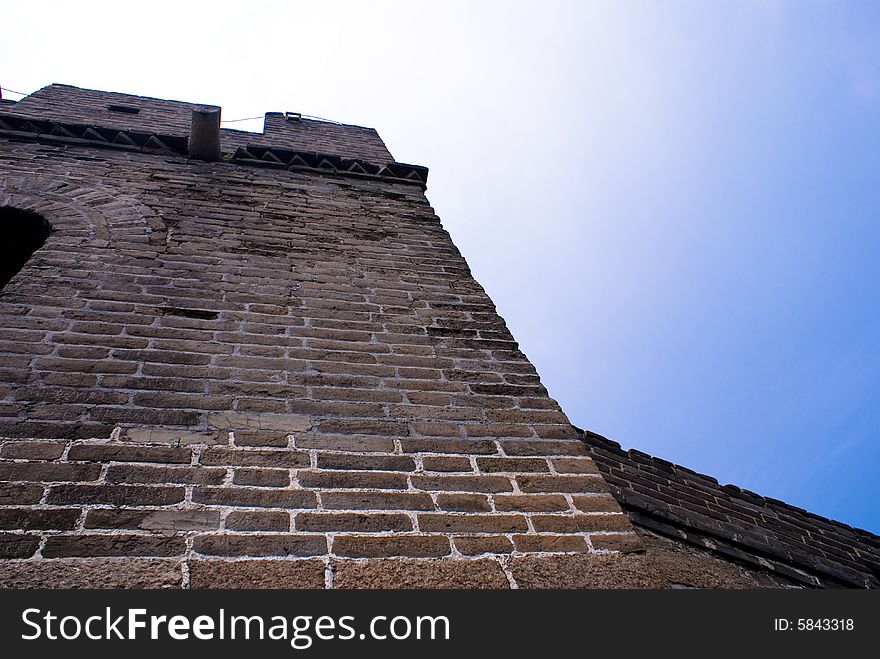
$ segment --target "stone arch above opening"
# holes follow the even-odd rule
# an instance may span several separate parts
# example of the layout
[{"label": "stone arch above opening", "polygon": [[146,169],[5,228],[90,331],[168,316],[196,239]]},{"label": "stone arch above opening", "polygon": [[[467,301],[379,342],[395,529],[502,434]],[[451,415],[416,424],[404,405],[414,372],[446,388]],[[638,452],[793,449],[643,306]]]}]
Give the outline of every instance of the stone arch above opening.
[{"label": "stone arch above opening", "polygon": [[164,249],[167,236],[166,227],[160,216],[134,196],[126,196],[99,185],[85,184],[70,180],[44,179],[37,177],[8,176],[0,178],[0,207],[10,207],[42,216],[52,228],[51,243],[56,246],[81,245],[102,248],[124,249],[136,247],[141,252],[146,248]]}]

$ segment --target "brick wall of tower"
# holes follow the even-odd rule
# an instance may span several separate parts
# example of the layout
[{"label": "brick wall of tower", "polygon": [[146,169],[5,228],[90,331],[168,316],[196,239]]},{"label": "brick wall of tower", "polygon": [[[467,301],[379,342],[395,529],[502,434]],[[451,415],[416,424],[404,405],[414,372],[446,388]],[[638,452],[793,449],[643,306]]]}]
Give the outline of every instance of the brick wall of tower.
[{"label": "brick wall of tower", "polygon": [[[143,97],[124,93],[90,90],[62,84],[52,84],[38,90],[15,104],[9,111],[22,115],[65,122],[176,135],[189,135],[193,105],[185,102]],[[221,130],[221,145],[224,152],[232,153],[237,147],[253,144],[287,147],[302,151],[311,151],[363,159],[380,165],[394,160],[375,129],[306,119],[288,120],[283,112],[269,112],[265,114],[264,131],[262,135],[234,129],[234,122]],[[109,108],[119,106],[138,110],[137,113],[117,112]],[[222,115],[223,120],[236,118]]]},{"label": "brick wall of tower", "polygon": [[0,138],[0,205],[40,212],[54,228],[50,238],[0,294],[0,582],[6,585],[70,586],[505,587],[528,582],[541,562],[588,561],[606,586],[621,553],[638,547],[638,540],[576,433],[470,272],[418,185],[98,149],[75,144],[44,144]]}]

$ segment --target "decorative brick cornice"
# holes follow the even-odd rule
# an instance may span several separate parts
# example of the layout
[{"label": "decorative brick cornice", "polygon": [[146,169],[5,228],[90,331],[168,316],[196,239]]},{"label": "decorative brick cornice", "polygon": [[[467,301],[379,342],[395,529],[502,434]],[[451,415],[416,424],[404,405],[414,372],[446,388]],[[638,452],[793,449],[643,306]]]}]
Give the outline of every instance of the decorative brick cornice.
[{"label": "decorative brick cornice", "polygon": [[233,162],[258,166],[299,170],[303,169],[363,178],[380,178],[391,179],[406,183],[412,183],[425,187],[427,182],[428,171],[426,167],[401,163],[390,163],[383,165],[377,165],[363,160],[346,158],[335,155],[297,151],[289,148],[248,145],[237,149],[232,158]]},{"label": "decorative brick cornice", "polygon": [[57,143],[171,155],[185,155],[187,151],[187,137],[162,135],[81,124],[65,123],[48,120],[43,120],[9,114],[0,114],[0,136],[9,138],[50,143]]},{"label": "decorative brick cornice", "polygon": [[[187,137],[102,127],[91,125],[60,122],[0,113],[0,137],[57,144],[64,144],[168,155],[187,155]],[[384,179],[426,187],[428,172],[427,167],[395,162],[380,165],[359,159],[345,158],[337,155],[295,150],[284,147],[249,145],[238,149],[227,159],[236,164],[293,170],[304,170],[357,178]]]}]

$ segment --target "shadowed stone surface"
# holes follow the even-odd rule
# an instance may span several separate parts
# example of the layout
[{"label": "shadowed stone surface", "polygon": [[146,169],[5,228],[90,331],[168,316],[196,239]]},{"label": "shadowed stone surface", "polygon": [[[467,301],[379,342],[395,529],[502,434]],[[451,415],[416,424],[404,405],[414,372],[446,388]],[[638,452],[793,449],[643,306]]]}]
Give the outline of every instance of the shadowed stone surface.
[{"label": "shadowed stone surface", "polygon": [[334,588],[351,589],[401,588],[458,589],[483,588],[500,589],[509,588],[509,583],[499,563],[491,559],[466,560],[456,559],[422,560],[414,559],[394,560],[383,559],[379,560],[357,561],[333,560],[334,575]]}]

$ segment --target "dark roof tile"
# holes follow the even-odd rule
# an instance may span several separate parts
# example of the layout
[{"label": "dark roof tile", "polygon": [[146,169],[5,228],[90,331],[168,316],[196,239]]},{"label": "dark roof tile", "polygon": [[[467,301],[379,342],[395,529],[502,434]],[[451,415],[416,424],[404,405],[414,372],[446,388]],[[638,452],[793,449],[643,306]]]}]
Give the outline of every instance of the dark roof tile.
[{"label": "dark roof tile", "polygon": [[612,493],[636,525],[709,549],[728,558],[770,571],[803,585],[833,587],[845,586],[880,587],[880,537],[809,512],[776,499],[768,498],[731,484],[719,485],[716,479],[636,450],[624,450],[617,443],[589,431],[581,431],[581,435],[600,471],[611,486]]}]

